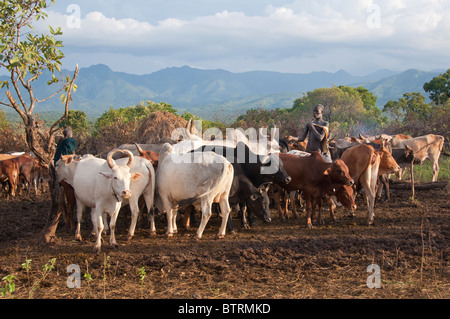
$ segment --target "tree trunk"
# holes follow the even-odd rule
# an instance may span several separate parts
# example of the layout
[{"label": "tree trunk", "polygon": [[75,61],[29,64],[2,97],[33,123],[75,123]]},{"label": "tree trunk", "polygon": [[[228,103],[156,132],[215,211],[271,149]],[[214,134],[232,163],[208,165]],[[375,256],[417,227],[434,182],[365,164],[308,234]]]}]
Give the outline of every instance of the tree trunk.
[{"label": "tree trunk", "polygon": [[49,183],[49,187],[51,195],[51,205],[47,220],[46,226],[42,232],[42,240],[47,244],[55,242],[56,238],[56,232],[61,214],[64,209],[64,192],[61,191],[61,187],[56,177],[55,167],[51,164],[49,168],[50,179]]}]

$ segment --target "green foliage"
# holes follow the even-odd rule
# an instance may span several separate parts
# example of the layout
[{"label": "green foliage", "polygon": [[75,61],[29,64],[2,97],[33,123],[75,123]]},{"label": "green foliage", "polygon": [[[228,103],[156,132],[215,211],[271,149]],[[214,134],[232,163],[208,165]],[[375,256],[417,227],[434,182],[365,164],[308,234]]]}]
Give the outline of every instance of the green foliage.
[{"label": "green foliage", "polygon": [[16,286],[15,285],[15,281],[18,279],[13,275],[7,275],[2,279],[4,283],[4,287],[1,287],[0,290],[2,297],[5,297],[7,293],[8,293],[11,299],[13,299],[13,295],[12,295],[15,291]]},{"label": "green foliage", "polygon": [[424,87],[425,92],[430,93],[430,98],[435,104],[440,105],[445,104],[449,100],[450,96],[450,68],[445,73],[433,78],[430,82],[425,83],[423,89]]},{"label": "green foliage", "polygon": [[4,113],[1,109],[0,111],[0,131],[2,131],[10,128],[10,126],[8,120],[7,120],[5,112]]},{"label": "green foliage", "polygon": [[85,112],[76,110],[69,110],[67,118],[62,121],[59,125],[60,128],[64,128],[68,126],[70,126],[71,127],[73,131],[75,136],[83,136],[87,134],[89,129],[87,121],[87,117]]},{"label": "green foliage", "polygon": [[[45,10],[48,6],[47,1],[43,0],[24,1],[16,0],[0,1],[0,31],[2,35],[0,51],[0,60],[10,72],[17,67],[22,73],[22,77],[26,76],[27,72],[33,76],[40,75],[43,70],[47,69],[53,72],[56,70],[60,71],[61,59],[65,56],[58,48],[62,47],[62,42],[55,39],[55,36],[61,35],[61,28],[54,29],[49,26],[50,35],[39,35],[33,34],[32,20],[39,20],[47,17]],[[28,29],[25,36],[19,40],[20,28]],[[50,1],[54,4],[54,0]]]},{"label": "green foliage", "polygon": [[393,101],[391,100],[384,106],[383,111],[392,117],[396,122],[400,122],[405,123],[416,120],[427,120],[430,114],[431,110],[430,105],[425,102],[425,97],[421,94],[417,92],[411,93],[404,93],[403,98],[401,98],[397,101]]}]

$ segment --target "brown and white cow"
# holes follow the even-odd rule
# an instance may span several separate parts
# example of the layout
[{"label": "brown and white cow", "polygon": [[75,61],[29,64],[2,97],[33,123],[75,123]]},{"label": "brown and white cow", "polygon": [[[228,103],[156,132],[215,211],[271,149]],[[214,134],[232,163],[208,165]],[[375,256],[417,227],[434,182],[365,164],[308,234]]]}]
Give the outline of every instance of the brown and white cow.
[{"label": "brown and white cow", "polygon": [[307,218],[306,223],[308,228],[312,228],[312,219],[316,207],[321,208],[322,197],[343,185],[354,185],[354,180],[350,177],[348,168],[344,162],[340,160],[331,163],[327,163],[318,152],[312,152],[311,156],[302,157],[291,154],[280,153],[279,156],[283,163],[285,169],[291,178],[291,182],[284,187],[289,192],[298,190],[302,190],[305,199],[307,214]]},{"label": "brown and white cow", "polygon": [[400,168],[388,150],[382,144],[379,150],[375,150],[371,145],[361,144],[352,147],[346,150],[342,155],[341,159],[345,162],[349,169],[351,177],[355,180],[356,184],[360,184],[364,189],[367,201],[368,209],[368,224],[371,225],[374,219],[374,208],[376,192],[376,184],[379,176],[398,171]]}]

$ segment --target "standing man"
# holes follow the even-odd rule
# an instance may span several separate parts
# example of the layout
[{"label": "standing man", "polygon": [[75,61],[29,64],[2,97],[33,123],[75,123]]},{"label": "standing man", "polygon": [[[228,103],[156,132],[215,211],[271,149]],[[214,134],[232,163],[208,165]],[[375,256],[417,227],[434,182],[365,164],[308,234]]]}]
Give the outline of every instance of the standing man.
[{"label": "standing man", "polygon": [[[307,125],[302,135],[297,139],[299,142],[303,142],[308,137],[308,142],[306,148],[306,152],[312,153],[310,152],[316,151],[320,153],[325,160],[328,159],[324,157],[328,154],[327,141],[329,134],[329,123],[323,120],[324,105],[318,104],[314,109],[313,113],[315,118],[309,123]],[[295,140],[297,138],[291,138]]]}]

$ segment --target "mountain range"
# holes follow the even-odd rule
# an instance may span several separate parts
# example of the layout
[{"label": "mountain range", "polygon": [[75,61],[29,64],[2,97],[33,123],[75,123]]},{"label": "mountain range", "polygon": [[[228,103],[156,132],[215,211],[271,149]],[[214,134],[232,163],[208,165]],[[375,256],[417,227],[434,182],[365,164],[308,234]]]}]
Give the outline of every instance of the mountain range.
[{"label": "mountain range", "polygon": [[[147,75],[137,75],[113,71],[106,65],[100,64],[81,69],[76,82],[78,88],[71,104],[71,109],[81,110],[91,117],[99,116],[111,107],[115,109],[135,105],[142,101],[167,102],[181,113],[187,111],[204,118],[217,120],[226,117],[234,117],[243,113],[250,108],[263,108],[268,109],[292,107],[294,100],[315,89],[335,85],[362,86],[368,89],[378,97],[377,106],[382,108],[387,101],[401,98],[405,92],[420,92],[426,96],[422,86],[445,70],[437,70],[428,72],[412,69],[402,72],[387,70],[381,70],[366,76],[355,76],[341,70],[334,73],[326,72],[315,72],[306,74],[259,71],[235,73],[220,69],[216,70],[206,70],[194,68],[188,66],[167,68]],[[52,77],[45,72],[34,85],[34,91],[38,98],[43,98],[54,93],[56,87],[45,84]],[[57,111],[61,113],[62,107],[61,101],[56,97],[38,105],[35,111],[40,113]],[[63,75],[73,74],[67,70],[62,70]],[[7,80],[6,76],[1,76],[0,80]],[[0,96],[4,96],[2,91]]]}]

